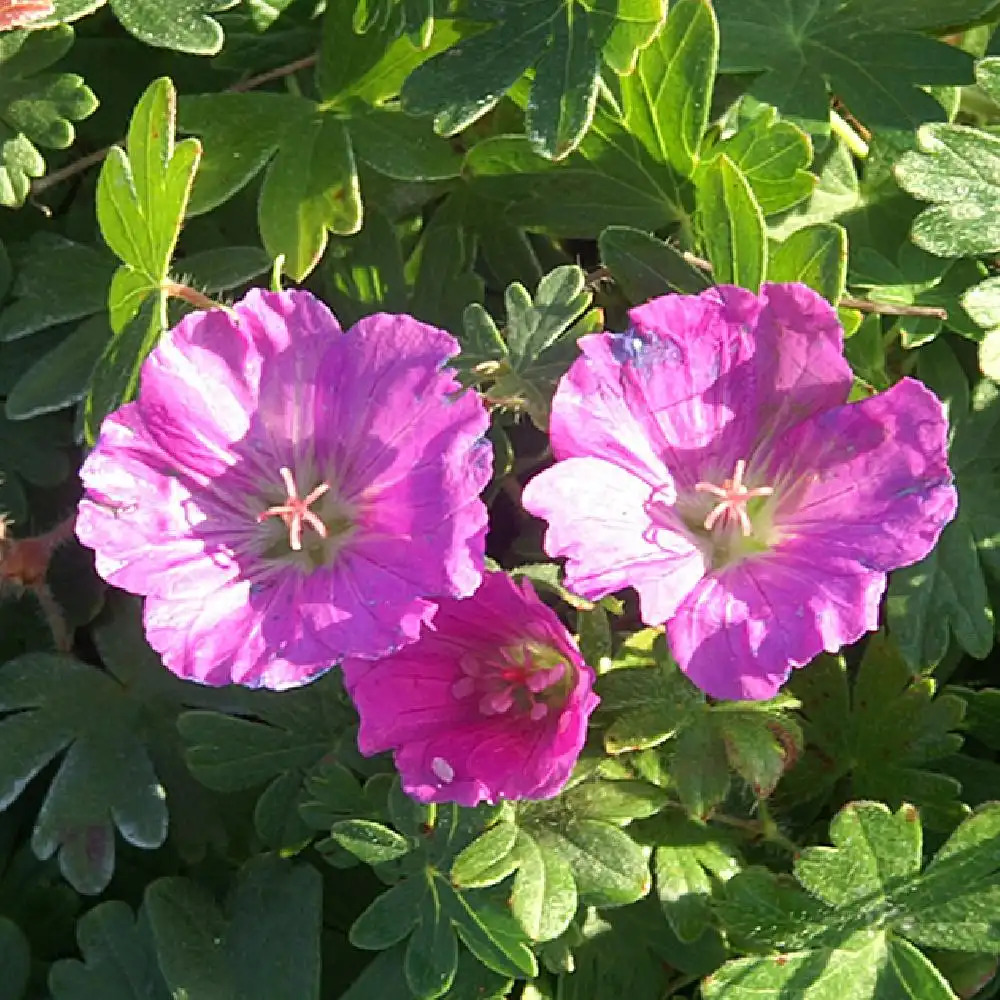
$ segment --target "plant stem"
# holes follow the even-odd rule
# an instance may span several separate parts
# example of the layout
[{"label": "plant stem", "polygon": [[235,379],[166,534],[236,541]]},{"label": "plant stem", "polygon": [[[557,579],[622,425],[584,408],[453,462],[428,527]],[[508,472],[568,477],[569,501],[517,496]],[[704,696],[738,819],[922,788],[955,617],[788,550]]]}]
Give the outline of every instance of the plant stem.
[{"label": "plant stem", "polygon": [[207,310],[220,309],[229,310],[227,306],[186,285],[168,280],[162,283],[160,287],[168,296],[180,299],[199,309]]},{"label": "plant stem", "polygon": [[905,305],[895,305],[848,297],[842,297],[839,302],[840,306],[856,309],[860,311],[883,315],[900,316],[911,316],[936,318],[944,321],[948,319],[947,310],[941,307],[933,306]]},{"label": "plant stem", "polygon": [[830,113],[831,129],[834,134],[841,139],[855,157],[864,160],[869,156],[869,148],[867,144],[854,130],[851,126],[835,109],[831,108]]},{"label": "plant stem", "polygon": [[[108,146],[87,154],[61,168],[34,181],[31,186],[30,198],[32,199],[59,183],[87,170],[103,161],[111,147]],[[255,89],[273,81],[289,76],[303,69],[309,68],[317,63],[318,56],[313,54],[227,87],[225,93],[240,93]]]}]

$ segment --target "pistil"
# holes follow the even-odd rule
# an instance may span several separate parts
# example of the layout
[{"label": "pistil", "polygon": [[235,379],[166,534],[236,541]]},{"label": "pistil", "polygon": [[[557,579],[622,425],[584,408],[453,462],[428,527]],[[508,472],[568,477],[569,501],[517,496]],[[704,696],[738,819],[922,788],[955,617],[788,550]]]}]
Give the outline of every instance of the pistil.
[{"label": "pistil", "polygon": [[299,552],[302,548],[302,536],[305,524],[309,526],[325,539],[329,536],[327,526],[309,507],[330,490],[330,485],[325,482],[320,483],[304,497],[300,498],[294,477],[289,467],[281,467],[279,473],[286,489],[287,497],[284,504],[269,507],[256,517],[259,523],[272,516],[280,517],[288,529],[290,549]]},{"label": "pistil", "polygon": [[704,521],[705,529],[711,531],[723,517],[732,516],[739,522],[743,536],[749,536],[752,532],[752,527],[746,507],[749,501],[755,498],[773,495],[773,488],[766,486],[749,488],[743,483],[747,462],[741,458],[736,464],[733,476],[729,479],[724,480],[721,486],[706,482],[697,482],[694,490],[716,496],[719,501],[708,514]]}]

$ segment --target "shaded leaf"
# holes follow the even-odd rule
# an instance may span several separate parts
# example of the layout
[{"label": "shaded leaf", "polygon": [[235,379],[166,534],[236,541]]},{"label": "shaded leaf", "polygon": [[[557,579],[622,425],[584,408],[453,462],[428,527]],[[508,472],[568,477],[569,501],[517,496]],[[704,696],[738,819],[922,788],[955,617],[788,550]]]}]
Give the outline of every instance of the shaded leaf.
[{"label": "shaded leaf", "polygon": [[107,901],[88,911],[77,923],[77,936],[83,960],[62,959],[54,963],[49,973],[49,986],[56,1000],[89,1000],[98,996],[105,1000],[169,1000],[170,993],[160,972],[147,923],[141,918],[136,920],[127,904],[119,901]]}]

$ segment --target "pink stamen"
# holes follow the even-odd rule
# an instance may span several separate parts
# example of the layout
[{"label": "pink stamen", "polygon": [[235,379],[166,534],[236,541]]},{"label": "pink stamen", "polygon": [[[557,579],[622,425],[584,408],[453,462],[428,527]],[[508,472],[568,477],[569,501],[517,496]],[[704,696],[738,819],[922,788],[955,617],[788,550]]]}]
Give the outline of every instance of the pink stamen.
[{"label": "pink stamen", "polygon": [[298,490],[291,469],[282,466],[279,472],[287,493],[286,503],[270,507],[256,517],[259,523],[272,516],[280,517],[288,529],[290,548],[295,551],[301,550],[304,525],[308,525],[324,539],[328,536],[327,526],[309,507],[330,490],[330,485],[325,482],[319,484],[304,498],[298,497]]},{"label": "pink stamen", "polygon": [[488,717],[508,714],[513,711],[526,713],[532,721],[539,721],[549,713],[549,707],[540,696],[563,679],[567,669],[566,664],[559,662],[550,667],[537,668],[527,648],[501,650],[500,661],[476,660],[467,656],[461,658],[459,665],[463,675],[451,684],[451,694],[458,701],[475,697],[478,711]]},{"label": "pink stamen", "polygon": [[746,488],[743,482],[747,462],[741,458],[736,464],[732,478],[724,480],[721,487],[707,482],[699,482],[695,484],[695,491],[710,493],[721,501],[710,511],[704,522],[704,527],[710,531],[726,514],[731,515],[737,519],[744,537],[752,533],[752,527],[746,506],[751,499],[773,495],[773,487]]}]

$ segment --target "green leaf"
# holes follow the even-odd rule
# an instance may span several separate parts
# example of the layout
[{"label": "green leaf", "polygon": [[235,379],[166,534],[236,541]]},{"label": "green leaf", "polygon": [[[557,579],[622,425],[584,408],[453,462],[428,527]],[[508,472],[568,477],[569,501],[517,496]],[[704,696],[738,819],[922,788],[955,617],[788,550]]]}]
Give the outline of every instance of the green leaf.
[{"label": "green leaf", "polygon": [[191,197],[190,214],[199,215],[219,206],[247,184],[266,164],[288,135],[296,133],[310,117],[312,103],[296,96],[269,93],[223,93],[181,97],[177,128],[184,133],[196,133],[202,140],[204,151]]},{"label": "green leaf", "polygon": [[691,943],[700,937],[711,922],[710,899],[716,885],[724,883],[742,867],[738,855],[720,835],[700,821],[687,815],[681,809],[671,808],[644,826],[655,844],[654,863],[657,896],[669,923],[680,940]]},{"label": "green leaf", "polygon": [[409,299],[409,290],[404,272],[401,246],[393,226],[386,216],[377,210],[367,210],[362,231],[348,239],[331,240],[325,263],[332,286],[329,301],[342,325],[348,327],[364,316],[376,311],[405,312]]},{"label": "green leaf", "polygon": [[811,0],[791,0],[779,5],[766,0],[716,0],[715,7],[722,34],[720,70],[725,73],[759,73],[749,91],[759,101],[777,106],[784,117],[790,118],[811,132],[825,133],[830,130],[827,89],[838,95],[855,116],[870,129],[911,129],[925,121],[945,119],[945,109],[919,87],[932,84],[966,84],[972,80],[972,59],[966,53],[918,33],[921,29],[940,28],[971,19],[970,6],[984,13],[992,4],[990,0],[969,4],[916,0],[887,17],[884,4],[874,6],[861,0],[817,7]]},{"label": "green leaf", "polygon": [[491,885],[503,879],[517,867],[517,857],[512,854],[518,835],[518,830],[515,824],[502,822],[490,828],[468,846],[456,857],[451,869],[451,876],[456,885],[470,888]]},{"label": "green leaf", "polygon": [[66,407],[82,399],[90,387],[92,373],[112,335],[105,315],[91,317],[82,323],[53,349],[44,355],[19,378],[8,395],[5,406],[6,413],[12,420],[25,420]]},{"label": "green leaf", "polygon": [[201,251],[184,256],[177,265],[195,286],[209,293],[215,293],[231,289],[244,284],[269,269],[272,264],[266,253],[256,247],[229,246]]},{"label": "green leaf", "polygon": [[530,67],[535,72],[527,107],[526,130],[534,151],[554,161],[565,157],[578,146],[593,118],[597,91],[601,49],[606,43],[614,68],[620,72],[632,69],[637,52],[653,38],[663,21],[666,5],[660,0],[632,0],[627,5],[619,3],[618,20],[607,12],[563,0],[533,0],[529,2],[501,3],[496,0],[477,0],[464,12],[473,19],[494,22],[491,27],[462,41],[418,67],[408,78],[401,91],[405,109],[413,115],[433,115],[436,130],[443,135],[454,135],[488,112]]},{"label": "green leaf", "polygon": [[97,98],[80,76],[66,73],[42,72],[57,62],[72,46],[75,32],[65,24],[43,30],[5,32],[0,38],[0,206],[15,207],[23,205],[29,193],[32,179],[44,176],[46,165],[38,147],[63,149],[71,146],[75,135],[72,123],[86,119],[97,107]]},{"label": "green leaf", "polygon": [[115,336],[108,344],[94,374],[93,386],[85,404],[86,435],[92,442],[105,415],[130,397],[137,385],[139,366],[167,325],[165,284],[201,152],[200,143],[193,138],[174,144],[176,98],[172,82],[163,76],[150,84],[133,110],[127,138],[127,152],[117,145],[110,148],[98,179],[97,216],[105,241],[123,262],[113,277],[109,294],[109,311]]},{"label": "green leaf", "polygon": [[512,410],[526,412],[540,429],[547,428],[549,408],[556,381],[566,370],[575,354],[576,338],[596,328],[600,313],[587,310],[593,296],[585,288],[585,276],[579,267],[566,265],[557,268],[542,278],[533,297],[518,283],[509,286],[505,294],[507,322],[502,336],[485,309],[477,304],[469,305],[464,314],[463,350],[457,362],[459,368],[470,380],[486,387],[485,398]]},{"label": "green leaf", "polygon": [[[142,362],[155,345],[165,325],[163,314],[158,307],[160,303],[157,298],[147,297],[138,313],[108,340],[90,378],[89,391],[84,403],[85,436],[89,444],[95,443],[99,435],[101,424],[106,416],[133,396],[138,387],[140,369]],[[124,268],[115,273],[124,274]]]},{"label": "green leaf", "polygon": [[181,129],[202,136],[206,152],[193,197],[192,212],[203,213],[226,201],[264,169],[258,207],[258,221],[265,249],[273,259],[283,255],[286,274],[300,281],[316,266],[331,235],[354,235],[362,227],[362,206],[356,160],[360,158],[388,176],[417,182],[456,177],[462,161],[449,144],[432,133],[429,123],[405,117],[397,108],[383,105],[398,92],[404,78],[416,66],[460,36],[451,22],[437,21],[432,40],[424,51],[402,38],[393,39],[380,32],[358,35],[353,31],[350,4],[328,4],[316,77],[319,102],[290,94],[258,93],[216,93],[184,98],[181,110]]},{"label": "green leaf", "polygon": [[457,971],[458,959],[458,942],[451,921],[437,901],[435,887],[432,883],[429,895],[435,899],[433,905],[423,905],[421,918],[414,929],[407,945],[404,961],[404,972],[408,985],[416,998],[434,998],[444,995],[453,983]]},{"label": "green leaf", "polygon": [[9,341],[77,319],[83,319],[105,309],[108,288],[116,262],[106,252],[41,231],[32,237],[18,263],[17,274],[12,291],[13,301],[6,304],[0,316],[0,341]]},{"label": "green leaf", "polygon": [[993,619],[984,571],[1000,577],[1000,565],[994,553],[995,541],[1000,534],[1000,524],[994,499],[1000,487],[1000,464],[983,445],[992,439],[1000,414],[997,386],[986,379],[976,386],[970,401],[968,383],[954,356],[944,344],[937,341],[921,349],[918,372],[943,400],[948,408],[952,430],[949,456],[959,495],[959,514],[944,530],[935,550],[919,563],[895,572],[891,577],[887,603],[887,621],[907,662],[917,670],[938,663],[947,651],[950,635],[971,655],[984,658],[993,646]]},{"label": "green leaf", "polygon": [[725,748],[708,717],[696,715],[683,726],[672,747],[673,753],[670,764],[670,773],[682,803],[689,812],[698,817],[707,817],[722,801],[729,791],[731,779]]},{"label": "green leaf", "polygon": [[[398,95],[401,85],[410,72],[431,56],[443,50],[464,36],[469,29],[451,20],[436,19],[431,27],[431,34],[416,43],[409,39],[398,37],[398,27],[385,21],[374,31],[357,33],[350,4],[329,4],[323,22],[323,37],[317,71],[317,89],[328,106],[348,109],[352,107],[356,98],[370,105],[380,105]],[[405,0],[412,5],[415,0]]]},{"label": "green leaf", "polygon": [[936,124],[922,127],[918,133],[918,151],[907,153],[900,159],[895,172],[900,185],[912,195],[935,204],[919,213],[913,224],[913,239],[922,248],[939,256],[957,257],[991,253],[1000,250],[1000,166],[1000,137],[967,126]]},{"label": "green leaf", "polygon": [[797,760],[802,748],[802,732],[791,716],[754,709],[743,710],[717,706],[712,714],[715,729],[724,744],[729,764],[753,789],[756,795],[763,798],[771,795],[785,772]]},{"label": "green leaf", "polygon": [[759,109],[749,122],[741,122],[738,130],[714,148],[728,156],[745,175],[765,217],[789,210],[809,197],[817,186],[816,178],[807,170],[812,156],[811,143],[807,134],[789,122],[777,120],[775,109],[767,106]]},{"label": "green leaf", "polygon": [[[307,839],[310,824],[328,830],[333,818],[318,819],[318,809],[302,816],[299,808],[317,795],[318,787],[306,788],[305,783],[312,776],[330,776],[321,766],[350,722],[350,715],[342,699],[338,676],[330,674],[304,690],[278,693],[259,691],[245,696],[237,709],[246,715],[204,711],[182,712],[176,725],[187,746],[186,759],[191,772],[202,785],[219,792],[268,786],[260,792],[254,821],[264,841],[278,848],[300,848]],[[317,817],[315,825],[307,821]]]},{"label": "green leaf", "polygon": [[480,905],[470,897],[455,890],[447,880],[438,877],[436,884],[443,909],[451,920],[455,930],[463,943],[481,963],[503,976],[518,977],[532,977],[538,974],[535,957],[525,941],[523,931],[511,915],[492,906]]},{"label": "green leaf", "polygon": [[98,181],[97,213],[103,236],[111,249],[127,264],[147,277],[154,285],[165,278],[180,228],[201,150],[198,140],[188,139],[174,146],[175,94],[171,81],[165,77],[154,81],[144,93],[133,111],[127,139],[127,152],[116,146],[110,149]]},{"label": "green leaf", "polygon": [[371,108],[351,116],[348,124],[356,157],[386,176],[398,180],[416,182],[428,182],[458,177],[463,159],[457,151],[434,135],[427,120],[411,118],[397,109]]},{"label": "green leaf", "polygon": [[601,233],[598,242],[602,261],[632,303],[640,304],[654,297],[672,292],[695,294],[710,286],[710,282],[704,273],[687,262],[679,250],[642,231],[623,226],[610,226]]},{"label": "green leaf", "polygon": [[965,712],[964,700],[952,694],[935,695],[937,686],[931,677],[913,676],[895,646],[880,634],[870,639],[852,690],[842,661],[824,656],[793,677],[790,689],[801,698],[807,749],[781,788],[782,801],[790,804],[814,801],[821,805],[833,795],[881,799],[896,808],[905,800],[919,805],[928,825],[948,829],[967,812],[958,800],[961,786],[951,777],[940,772],[939,762],[955,754],[963,742],[957,731]]},{"label": "green leaf", "polygon": [[[4,980],[0,988],[0,996],[5,1000],[21,1000],[27,988],[31,969],[31,954],[28,942],[20,928],[12,921],[6,917],[0,917],[0,965],[4,970]],[[65,998],[56,996],[55,1000],[65,1000]],[[109,995],[108,1000],[117,1000]]]},{"label": "green leaf", "polygon": [[[805,1000],[819,1000],[847,996],[861,998],[899,997],[908,1000],[957,1000],[944,979],[924,956],[905,941],[885,942],[881,936],[861,933],[849,939],[840,947],[782,954],[778,963],[773,957],[740,959],[727,963],[706,982],[703,993],[706,1000],[755,1000],[761,996],[782,996],[794,991]],[[809,984],[801,993],[799,984]]]},{"label": "green leaf", "polygon": [[723,154],[701,166],[696,177],[699,231],[708,257],[713,266],[715,282],[737,284],[756,292],[767,270],[767,246],[763,215],[747,179],[729,157]]},{"label": "green leaf", "polygon": [[543,229],[563,236],[594,237],[609,225],[628,225],[649,231],[687,217],[688,211],[679,187],[680,180],[670,168],[658,163],[633,137],[623,122],[611,110],[599,105],[591,126],[578,149],[556,164],[534,152],[525,136],[498,135],[476,144],[466,156],[465,173],[472,181],[472,192],[479,198],[493,202],[509,223],[532,229]]},{"label": "green leaf", "polygon": [[699,158],[701,143],[707,124],[718,54],[719,33],[712,7],[706,0],[680,0],[671,7],[665,29],[640,53],[635,72],[622,80],[622,102],[625,121],[630,131],[656,161],[668,164],[681,176],[692,177]]},{"label": "green leaf", "polygon": [[285,255],[285,271],[295,280],[302,280],[315,266],[325,249],[329,231],[348,236],[360,229],[362,219],[359,183],[350,135],[341,121],[329,115],[308,118],[294,133],[289,132],[270,165],[262,185],[259,206],[259,225],[265,249],[272,258]]},{"label": "green leaf", "polygon": [[859,206],[861,200],[859,179],[852,154],[840,140],[831,139],[823,152],[814,161],[812,167],[817,176],[817,181],[810,197],[777,219],[772,220],[770,235],[777,239],[783,239],[796,230],[817,223],[834,221],[846,215]]},{"label": "green leaf", "polygon": [[382,824],[362,819],[349,819],[334,823],[331,829],[331,837],[365,863],[372,865],[397,859],[410,852],[412,846],[406,838]]},{"label": "green leaf", "polygon": [[906,804],[893,814],[881,803],[859,802],[846,806],[830,824],[833,847],[808,847],[795,862],[795,875],[809,893],[782,883],[768,871],[749,870],[729,880],[719,913],[739,950],[768,953],[727,963],[703,985],[706,998],[747,998],[780,993],[794,983],[808,984],[803,996],[904,997],[955,1000],[946,980],[910,942],[966,951],[993,951],[1000,935],[1000,854],[995,850],[1000,831],[1000,805],[991,804],[964,821],[921,873],[921,829],[918,811]]},{"label": "green leaf", "polygon": [[377,896],[355,921],[350,930],[350,943],[358,948],[368,950],[380,950],[388,948],[406,938],[413,930],[420,918],[429,885],[426,879],[413,877],[405,879]]},{"label": "green leaf", "polygon": [[769,255],[767,277],[771,282],[802,282],[822,295],[832,304],[836,305],[845,292],[847,261],[847,238],[843,227],[832,223],[817,223],[797,230],[772,249]]},{"label": "green leaf", "polygon": [[[447,873],[455,861],[499,813],[492,809],[461,810],[449,804],[431,812],[423,809],[424,821],[413,853],[407,860],[406,877],[373,901],[352,926],[349,939],[359,948],[385,948],[413,933],[406,950],[406,975],[411,987],[430,997],[448,989],[448,982],[456,971],[453,941],[455,932],[481,962],[504,978],[537,974],[534,957],[526,945],[525,934],[513,918],[480,895],[457,889]],[[391,806],[397,826],[403,819],[397,806]],[[405,799],[397,785],[397,799]]]},{"label": "green leaf", "polygon": [[560,855],[572,871],[581,903],[604,906],[623,905],[640,898],[648,892],[650,885],[648,864],[642,851],[629,836],[615,825],[606,821],[577,816],[566,818],[540,807],[526,814],[520,823],[542,852],[554,852]]},{"label": "green leaf", "polygon": [[145,44],[200,55],[215,55],[222,47],[224,38],[222,29],[217,21],[208,15],[234,7],[239,0],[110,0],[110,6],[123,26]]},{"label": "green leaf", "polygon": [[0,809],[16,800],[30,780],[57,758],[61,760],[40,808],[32,837],[32,849],[42,860],[58,853],[60,870],[79,892],[97,894],[105,888],[113,873],[115,851],[113,825],[133,845],[147,849],[159,847],[166,837],[167,812],[163,793],[146,750],[136,731],[136,704],[110,675],[64,655],[30,654],[8,663],[0,670],[0,711],[6,713],[0,724]]},{"label": "green leaf", "polygon": [[406,264],[407,273],[413,275],[409,312],[420,319],[442,328],[457,331],[462,328],[464,311],[471,304],[480,304],[484,298],[485,282],[476,270],[477,241],[463,226],[433,222],[422,231],[420,240]]},{"label": "green leaf", "polygon": [[545,850],[527,833],[519,830],[517,844],[518,869],[514,880],[510,901],[512,914],[529,936],[536,941],[552,941],[566,930],[575,915],[578,905],[578,893],[572,867],[566,858],[558,852]]},{"label": "green leaf", "polygon": [[29,506],[23,483],[51,487],[64,482],[72,471],[66,450],[71,443],[65,423],[53,417],[44,416],[27,422],[13,422],[0,413],[0,509],[10,521],[25,523],[29,517]]},{"label": "green leaf", "polygon": [[188,745],[187,760],[193,774],[208,787],[221,792],[252,788],[291,770],[310,770],[330,751],[346,725],[349,715],[340,697],[339,680],[335,675],[328,675],[306,689],[279,693],[260,691],[246,707],[246,717],[205,711],[184,712],[177,721],[179,731]]},{"label": "green leaf", "polygon": [[269,855],[251,859],[240,872],[226,914],[221,913],[202,887],[187,879],[174,877],[158,879],[146,888],[145,903],[161,968],[173,996],[183,996],[193,1000],[269,1000],[284,995],[310,1000],[318,1000],[320,983],[320,943],[322,880],[316,870],[305,864],[294,864]]},{"label": "green leaf", "polygon": [[77,923],[77,937],[83,960],[61,958],[52,965],[49,975],[49,987],[56,1000],[89,1000],[98,996],[105,1000],[169,1000],[170,994],[160,972],[147,923],[142,919],[136,920],[127,904],[116,900],[102,903],[87,912]]},{"label": "green leaf", "polygon": [[599,718],[606,717],[612,720],[604,735],[604,746],[608,753],[617,754],[654,747],[676,734],[691,713],[704,703],[702,696],[681,673],[666,651],[665,642],[658,630],[648,629],[633,635],[616,657],[617,668],[601,676],[597,685],[601,700]]}]

